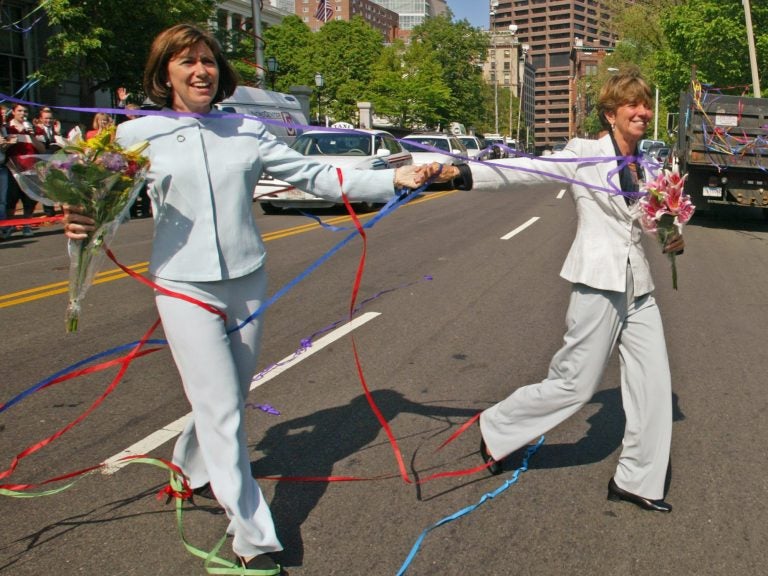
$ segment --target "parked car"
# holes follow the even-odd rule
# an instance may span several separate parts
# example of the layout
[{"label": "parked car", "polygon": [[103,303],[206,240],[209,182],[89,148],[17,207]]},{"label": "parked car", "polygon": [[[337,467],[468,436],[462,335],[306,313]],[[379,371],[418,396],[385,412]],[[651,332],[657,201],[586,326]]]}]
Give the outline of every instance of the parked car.
[{"label": "parked car", "polygon": [[403,137],[400,141],[404,148],[412,154],[416,164],[423,164],[433,162],[445,163],[454,161],[454,156],[465,157],[469,156],[467,149],[459,140],[455,135],[444,133],[414,133]]},{"label": "parked car", "polygon": [[[318,159],[341,168],[368,169],[384,169],[413,164],[413,157],[390,133],[382,130],[371,130],[357,129],[345,131],[322,129],[306,131],[296,138],[291,148],[306,156],[320,157]],[[264,174],[254,191],[254,199],[258,201],[265,214],[275,214],[286,208],[309,208],[332,207],[334,203],[298,189],[285,182]],[[375,204],[361,203],[362,209],[369,210],[376,208]]]},{"label": "parked car", "polygon": [[660,166],[667,168],[671,160],[670,156],[671,154],[671,149],[668,147],[662,147],[654,150],[652,157]]},{"label": "parked car", "polygon": [[509,152],[506,146],[506,142],[502,136],[497,134],[486,134],[484,138],[487,146],[490,146],[490,158],[493,159],[505,158],[509,157]]},{"label": "parked car", "polygon": [[491,147],[478,137],[471,135],[460,135],[456,137],[466,147],[469,158],[477,160],[485,160],[490,159],[491,153]]},{"label": "parked car", "polygon": [[[403,137],[400,141],[404,148],[412,154],[415,164],[426,164],[434,162],[445,164],[461,162],[463,158],[469,158],[469,151],[459,140],[456,135],[444,133],[415,133]],[[444,190],[452,188],[450,183],[432,184],[428,186],[426,190]]]},{"label": "parked car", "polygon": [[639,142],[638,147],[640,154],[647,157],[650,156],[652,157],[655,151],[668,145],[665,142],[660,140],[644,139]]}]

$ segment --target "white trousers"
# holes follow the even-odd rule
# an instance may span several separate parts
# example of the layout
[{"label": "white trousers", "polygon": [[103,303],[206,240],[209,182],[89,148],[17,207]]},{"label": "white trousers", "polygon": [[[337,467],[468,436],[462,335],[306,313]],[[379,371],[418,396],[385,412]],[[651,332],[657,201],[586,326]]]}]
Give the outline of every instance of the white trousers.
[{"label": "white trousers", "polygon": [[621,371],[621,391],[626,423],[621,452],[614,480],[623,489],[649,499],[664,498],[664,486],[670,451],[672,424],[672,402],[670,370],[660,314],[653,295],[647,294],[635,299],[632,290],[632,276],[628,273],[628,290],[624,293],[596,290],[581,284],[573,285],[566,317],[567,330],[563,346],[552,359],[546,379],[539,383],[522,387],[502,401],[483,412],[480,419],[481,432],[490,454],[498,460],[536,439],[575,413],[592,398],[601,380],[613,348],[618,341]]},{"label": "white trousers", "polygon": [[227,315],[227,321],[195,304],[156,292],[156,301],[165,333],[192,409],[192,417],[176,443],[173,460],[188,476],[192,487],[198,487],[209,481],[217,498],[230,520],[228,532],[234,535],[233,551],[240,556],[250,556],[281,550],[269,508],[256,481],[252,476],[244,422],[245,402],[257,363],[261,334],[260,317],[236,332],[227,333],[259,308],[266,294],[266,273],[260,269],[247,276],[231,280],[193,283],[154,279],[160,286],[217,307]]}]

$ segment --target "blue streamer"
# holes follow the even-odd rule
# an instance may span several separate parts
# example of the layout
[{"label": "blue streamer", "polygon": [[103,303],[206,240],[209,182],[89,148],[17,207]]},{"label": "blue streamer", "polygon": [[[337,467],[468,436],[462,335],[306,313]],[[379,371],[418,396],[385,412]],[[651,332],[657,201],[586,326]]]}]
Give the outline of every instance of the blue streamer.
[{"label": "blue streamer", "polygon": [[[238,331],[261,315],[276,301],[281,298],[353,239],[358,236],[357,230],[349,233],[345,238],[316,260],[297,276],[282,287],[272,296],[268,299],[252,314],[237,326],[227,332],[228,334]],[[429,181],[411,193],[400,192],[392,198],[377,212],[375,216],[363,224],[363,228],[371,228],[380,220],[393,212],[397,207],[408,202],[427,187],[430,182]]]},{"label": "blue streamer", "polygon": [[531,456],[536,453],[546,438],[542,435],[536,444],[527,448],[525,456],[520,467],[514,471],[512,478],[506,481],[497,489],[482,496],[480,500],[475,504],[464,508],[440,520],[423,531],[416,541],[405,561],[398,571],[396,576],[401,576],[404,574],[415,557],[423,541],[429,532],[438,527],[453,521],[472,512],[484,503],[496,497],[518,481],[520,474],[528,470],[528,463]]},{"label": "blue streamer", "polygon": [[[58,378],[66,375],[90,363],[114,354],[132,349],[141,342],[135,341],[130,343],[121,345],[101,352],[87,358],[69,366],[55,373],[22,392],[4,404],[0,405],[0,414],[40,389],[46,386]],[[167,341],[163,339],[148,339],[145,344],[166,345]]]},{"label": "blue streamer", "polygon": [[[0,405],[0,414],[12,407],[58,378],[68,374],[86,365],[111,355],[129,350],[138,345],[140,341],[134,341],[98,353],[75,363],[47,377]],[[261,315],[273,304],[356,236],[358,232],[354,231],[328,252],[322,256],[260,306],[251,316],[236,327],[227,332],[234,333]],[[399,206],[409,201],[429,184],[427,183],[412,193],[401,190],[372,218],[364,224],[364,228],[370,228],[382,218],[390,214]],[[167,339],[150,339],[145,344],[160,345],[167,345]]]}]

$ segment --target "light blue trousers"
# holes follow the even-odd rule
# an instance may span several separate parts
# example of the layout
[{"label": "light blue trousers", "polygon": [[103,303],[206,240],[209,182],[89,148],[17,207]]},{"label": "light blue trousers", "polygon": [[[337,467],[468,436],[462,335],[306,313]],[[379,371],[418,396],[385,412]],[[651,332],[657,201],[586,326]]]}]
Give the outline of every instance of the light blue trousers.
[{"label": "light blue trousers", "polygon": [[669,366],[660,312],[651,293],[635,299],[631,289],[631,272],[628,276],[628,291],[624,293],[596,290],[580,284],[573,285],[566,317],[567,330],[563,346],[552,359],[546,379],[539,383],[521,387],[505,399],[482,413],[480,420],[481,432],[491,455],[498,460],[536,439],[574,414],[591,399],[600,383],[613,348],[618,342],[621,371],[621,391],[626,424],[621,452],[614,480],[623,489],[649,499],[664,498],[664,486],[670,451],[672,426],[672,398]]},{"label": "light blue trousers", "polygon": [[257,364],[261,334],[261,318],[232,333],[227,332],[250,316],[263,302],[266,292],[266,275],[262,268],[247,276],[231,280],[193,283],[154,279],[160,286],[186,295],[216,307],[227,315],[226,323],[218,316],[196,305],[177,298],[156,293],[156,301],[165,333],[192,409],[192,417],[176,443],[173,460],[188,476],[192,487],[198,487],[209,481],[218,500],[230,520],[228,533],[234,535],[233,549],[236,554],[246,557],[281,550],[269,508],[257,483],[252,475],[244,421],[245,402]]}]

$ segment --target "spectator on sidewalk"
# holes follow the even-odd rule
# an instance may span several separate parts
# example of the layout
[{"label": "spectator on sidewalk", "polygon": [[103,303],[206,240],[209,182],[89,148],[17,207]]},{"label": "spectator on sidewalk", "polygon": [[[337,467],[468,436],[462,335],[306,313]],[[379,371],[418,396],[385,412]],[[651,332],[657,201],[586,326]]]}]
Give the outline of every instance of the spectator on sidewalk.
[{"label": "spectator on sidewalk", "polygon": [[92,126],[92,129],[86,132],[86,139],[92,138],[110,127],[114,125],[114,119],[106,113],[100,112],[94,115]]},{"label": "spectator on sidewalk", "polygon": [[[0,221],[7,220],[7,211],[6,207],[8,195],[9,178],[13,178],[8,171],[6,164],[6,153],[8,149],[15,141],[15,137],[7,134],[5,121],[7,110],[6,106],[0,106]],[[4,240],[10,236],[14,228],[6,225],[0,228],[0,241]]]},{"label": "spectator on sidewalk", "polygon": [[[61,124],[58,120],[54,119],[53,111],[49,107],[45,107],[40,110],[36,119],[36,134],[38,139],[42,141],[45,147],[45,153],[52,154],[61,149],[65,143],[61,131]],[[55,215],[55,206],[43,204],[43,210],[45,215],[50,217]]]},{"label": "spectator on sidewalk", "polygon": [[[28,118],[29,111],[26,105],[15,103],[12,108],[12,119],[8,122],[7,131],[8,135],[16,137],[16,143],[10,146],[6,152],[8,161],[14,162],[19,169],[25,170],[31,168],[36,161],[35,154],[41,154],[45,152],[45,145],[36,137],[35,128]],[[33,217],[36,201],[29,197],[23,192],[14,178],[10,177],[8,181],[8,195],[6,207],[7,214],[10,218],[14,217],[18,201],[21,200],[23,208],[23,215],[25,219]],[[22,226],[22,234],[26,237],[34,236],[34,232],[28,223]]]}]

